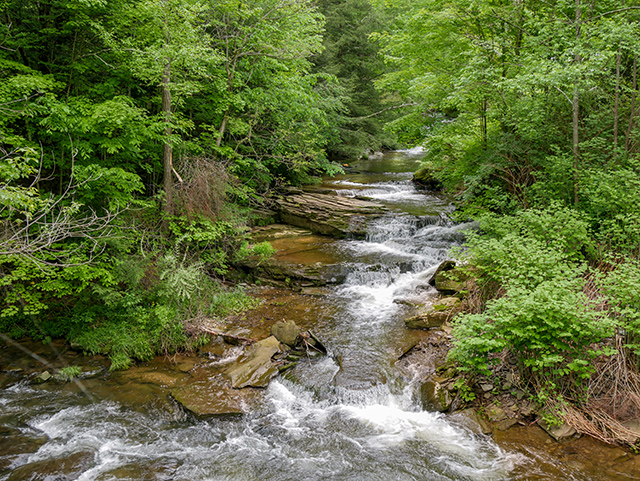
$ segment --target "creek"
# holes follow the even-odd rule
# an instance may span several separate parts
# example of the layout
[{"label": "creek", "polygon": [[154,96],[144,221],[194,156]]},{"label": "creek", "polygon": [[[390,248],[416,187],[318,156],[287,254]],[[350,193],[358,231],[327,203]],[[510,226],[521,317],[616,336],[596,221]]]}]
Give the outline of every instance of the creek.
[{"label": "creek", "polygon": [[[409,182],[412,172],[419,168],[420,150],[390,153],[355,163],[351,172],[325,181],[324,186],[346,196],[365,196],[387,204],[394,211],[371,222],[366,240],[337,240],[310,234],[273,241],[281,259],[299,263],[336,262],[347,265],[349,273],[344,284],[297,293],[277,288],[257,287],[253,290],[265,303],[237,321],[257,337],[266,337],[272,322],[290,318],[322,339],[330,355],[298,364],[294,369],[273,380],[266,390],[255,390],[249,414],[199,419],[185,412],[167,394],[172,387],[191,382],[206,382],[221,361],[204,364],[193,356],[177,356],[140,365],[126,372],[105,374],[105,360],[68,351],[62,354],[65,363],[82,365],[85,370],[94,371],[78,384],[12,384],[0,391],[0,480],[37,479],[124,480],[296,480],[401,481],[418,480],[593,480],[640,479],[640,468],[632,455],[585,438],[559,445],[537,428],[520,426],[489,436],[474,433],[458,418],[424,410],[418,396],[418,381],[426,369],[433,369],[433,359],[425,358],[420,365],[398,365],[398,359],[408,348],[434,333],[407,329],[402,319],[408,304],[420,302],[435,294],[427,281],[452,246],[462,242],[466,225],[456,225],[446,217],[452,208],[447,198],[416,191]],[[6,347],[1,350],[3,371],[31,368],[37,362]],[[28,346],[44,357],[49,346]],[[238,356],[238,350],[230,349],[225,356]],[[52,344],[63,352],[63,344]]]}]

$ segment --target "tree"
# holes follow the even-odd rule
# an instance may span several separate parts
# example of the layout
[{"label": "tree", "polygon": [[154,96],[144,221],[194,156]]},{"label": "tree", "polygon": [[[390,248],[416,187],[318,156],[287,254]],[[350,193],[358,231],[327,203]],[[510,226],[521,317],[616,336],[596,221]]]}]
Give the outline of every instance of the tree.
[{"label": "tree", "polygon": [[308,172],[314,169],[323,170],[332,168],[324,158],[323,149],[329,130],[326,111],[333,108],[332,99],[324,99],[317,89],[318,75],[311,75],[308,58],[321,48],[322,16],[308,0],[253,0],[242,2],[232,1],[212,2],[207,9],[207,22],[212,48],[221,53],[222,59],[212,74],[212,80],[198,96],[191,99],[191,106],[202,145],[209,143],[204,152],[223,161],[231,162],[234,172],[253,188],[265,189],[276,178],[298,181],[308,178]]},{"label": "tree", "polygon": [[211,49],[202,19],[204,5],[197,1],[162,0],[142,0],[128,3],[122,10],[116,12],[112,19],[114,26],[110,29],[101,28],[105,40],[120,56],[135,77],[161,90],[161,117],[164,127],[162,160],[165,197],[164,207],[167,214],[173,214],[173,145],[178,140],[174,135],[174,127],[189,128],[190,122],[179,122],[174,108],[184,102],[184,97],[192,95],[201,88],[200,82],[207,78],[209,67],[218,60],[216,53]]},{"label": "tree", "polygon": [[384,98],[384,94],[376,90],[374,83],[388,70],[379,52],[379,42],[370,38],[372,34],[383,29],[390,20],[380,11],[374,9],[367,0],[334,0],[319,3],[320,10],[327,17],[323,42],[324,50],[313,56],[314,71],[334,75],[339,81],[346,110],[332,119],[338,130],[338,135],[328,146],[328,155],[333,158],[356,158],[370,151],[378,150],[384,146],[393,146],[395,138],[382,130],[384,123],[393,119],[395,105]]}]

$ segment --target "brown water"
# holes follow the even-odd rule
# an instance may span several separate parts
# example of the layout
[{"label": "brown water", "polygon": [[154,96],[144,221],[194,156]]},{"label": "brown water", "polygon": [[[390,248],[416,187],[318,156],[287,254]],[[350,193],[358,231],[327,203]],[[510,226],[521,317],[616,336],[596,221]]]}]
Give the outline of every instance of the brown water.
[{"label": "brown water", "polygon": [[558,444],[537,427],[517,427],[488,436],[474,434],[453,416],[424,411],[418,398],[419,377],[431,368],[428,354],[421,367],[396,362],[409,347],[434,333],[405,329],[402,319],[411,304],[433,295],[426,281],[452,245],[461,241],[464,227],[448,222],[444,214],[450,210],[448,200],[415,192],[407,182],[419,162],[419,152],[389,154],[353,166],[358,172],[325,182],[345,195],[368,195],[397,209],[395,213],[372,223],[368,239],[339,241],[301,232],[272,241],[280,259],[303,264],[343,262],[351,274],[342,286],[307,290],[301,293],[266,287],[251,288],[264,304],[233,322],[247,329],[250,337],[266,337],[273,322],[292,319],[303,328],[313,330],[329,348],[329,356],[303,362],[263,390],[243,391],[249,414],[200,420],[185,413],[169,396],[170,389],[196,383],[212,395],[227,388],[219,370],[241,350],[217,341],[205,349],[206,357],[179,355],[142,364],[124,372],[109,374],[105,358],[81,356],[58,342],[50,346],[28,342],[24,346],[57,365],[81,365],[85,371],[80,384],[47,382],[41,385],[14,382],[24,371],[43,370],[38,362],[10,346],[0,347],[0,465],[0,480],[36,479],[131,480],[611,480],[640,479],[640,465],[635,456],[586,438]]}]

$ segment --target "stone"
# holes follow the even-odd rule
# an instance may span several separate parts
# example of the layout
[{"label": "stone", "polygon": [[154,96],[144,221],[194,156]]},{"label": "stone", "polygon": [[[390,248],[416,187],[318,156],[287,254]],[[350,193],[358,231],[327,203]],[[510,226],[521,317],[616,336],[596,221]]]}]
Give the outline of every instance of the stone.
[{"label": "stone", "polygon": [[406,326],[413,329],[427,329],[440,327],[451,318],[453,317],[461,302],[458,298],[451,297],[440,299],[433,304],[420,307],[416,315],[405,320]]},{"label": "stone", "polygon": [[464,426],[474,433],[477,434],[491,434],[493,430],[489,423],[473,408],[469,408],[456,412],[453,416],[453,418],[460,422]]},{"label": "stone", "polygon": [[557,426],[551,426],[541,418],[537,422],[538,425],[557,441],[560,442],[567,440],[576,436],[577,432],[574,428],[567,424],[563,423]]},{"label": "stone", "polygon": [[228,382],[225,383],[222,378],[218,377],[201,381],[197,381],[189,385],[172,389],[170,394],[179,404],[199,418],[204,418],[227,415],[241,415],[245,413],[252,398],[256,394],[243,390],[233,389]]},{"label": "stone", "polygon": [[532,402],[528,401],[524,400],[526,401],[521,402],[518,408],[521,415],[525,417],[531,416],[535,411],[536,410],[536,406]]},{"label": "stone", "polygon": [[233,345],[241,345],[244,341],[240,338],[246,338],[252,333],[248,329],[240,327],[236,327],[221,333],[221,336],[226,343]]},{"label": "stone", "polygon": [[275,323],[271,328],[271,335],[275,337],[282,343],[290,347],[294,347],[300,339],[300,330],[293,320],[284,322],[280,321]]},{"label": "stone", "polygon": [[417,187],[427,190],[432,191],[438,191],[442,190],[442,183],[435,176],[436,172],[441,169],[434,168],[431,164],[425,164],[417,171],[413,174],[412,181]]},{"label": "stone", "polygon": [[281,351],[279,342],[274,335],[250,346],[239,358],[223,372],[231,381],[233,388],[241,388],[249,386],[256,387],[266,387],[273,376],[278,375],[278,368],[272,361],[272,356]]},{"label": "stone", "polygon": [[460,268],[456,268],[438,273],[435,277],[435,286],[437,290],[445,294],[454,294],[468,289],[468,285],[469,275],[461,270]]},{"label": "stone", "polygon": [[20,456],[38,451],[41,446],[47,442],[48,438],[44,433],[36,432],[32,432],[27,430],[4,425],[0,427],[0,472],[9,468],[13,461]]},{"label": "stone", "polygon": [[489,392],[493,390],[495,385],[487,383],[485,384],[480,384],[480,386],[483,392]]},{"label": "stone", "polygon": [[288,288],[294,287],[303,289],[343,283],[348,273],[346,267],[342,264],[324,264],[319,262],[310,265],[290,262],[276,258],[271,258],[258,262],[252,258],[247,258],[238,262],[236,268],[243,271],[245,277],[251,277],[255,280],[259,280],[261,284],[277,287]]},{"label": "stone", "polygon": [[53,377],[48,371],[44,371],[34,378],[33,382],[39,384],[44,383],[48,381]]},{"label": "stone", "polygon": [[496,405],[491,405],[487,410],[487,416],[490,421],[496,423],[507,419],[508,417],[505,411],[500,407]]},{"label": "stone", "polygon": [[12,470],[11,474],[5,479],[8,481],[47,481],[51,480],[60,481],[69,481],[77,479],[95,464],[93,452],[80,451],[62,458],[51,459],[33,462],[18,467]]},{"label": "stone", "polygon": [[446,260],[441,263],[438,267],[435,272],[432,276],[428,281],[429,285],[434,286],[436,285],[436,277],[440,274],[447,271],[454,269],[456,265],[455,261],[450,260]]},{"label": "stone", "polygon": [[632,419],[621,424],[630,431],[623,436],[623,440],[630,445],[635,445],[640,438],[640,419]]},{"label": "stone", "polygon": [[439,383],[434,381],[427,381],[422,384],[420,391],[423,405],[425,409],[443,412],[447,411],[450,407],[453,400],[448,390]]},{"label": "stone", "polygon": [[517,424],[517,419],[509,418],[507,418],[496,423],[495,425],[496,429],[500,430],[501,431],[505,431],[513,426]]}]

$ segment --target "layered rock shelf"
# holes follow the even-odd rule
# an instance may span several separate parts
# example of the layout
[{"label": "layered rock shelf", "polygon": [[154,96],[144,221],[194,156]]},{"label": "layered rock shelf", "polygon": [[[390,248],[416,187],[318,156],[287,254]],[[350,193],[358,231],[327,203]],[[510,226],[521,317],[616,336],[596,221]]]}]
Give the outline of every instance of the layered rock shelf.
[{"label": "layered rock shelf", "polygon": [[379,216],[388,211],[386,207],[377,203],[361,199],[339,196],[335,194],[304,191],[300,189],[291,189],[284,194],[274,199],[274,205],[279,214],[281,221],[287,224],[308,229],[315,233],[337,237],[364,237],[366,233],[366,222],[373,217]]}]

